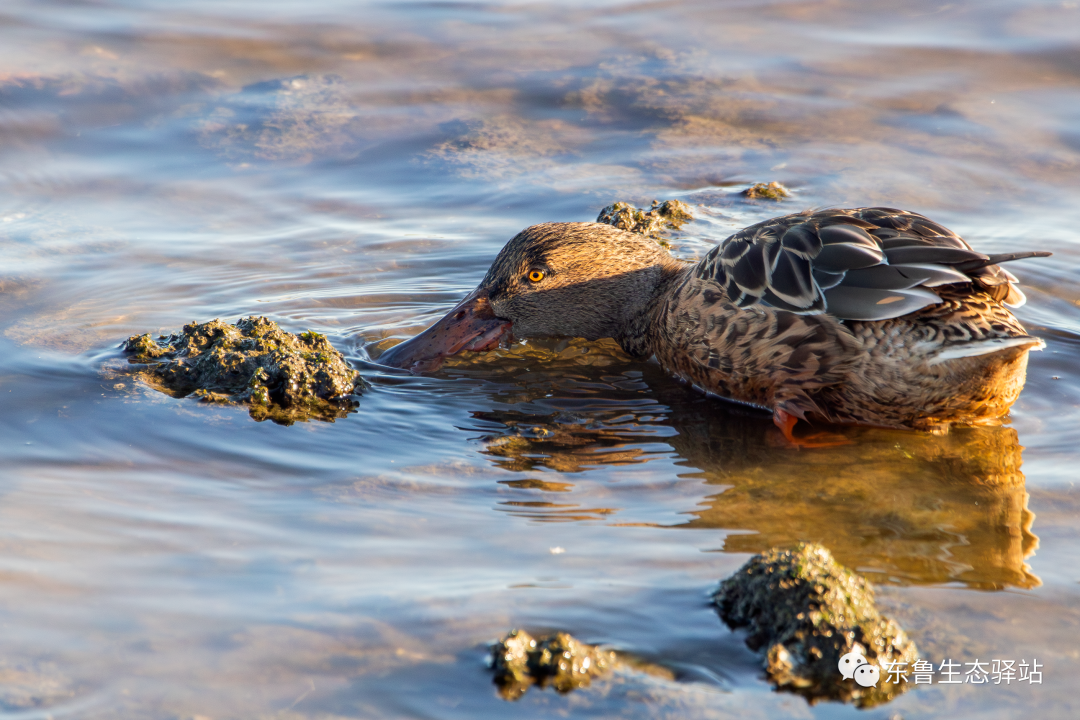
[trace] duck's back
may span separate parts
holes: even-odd
[[[831,209],[787,215],[750,226],[726,239],[697,265],[696,276],[722,282],[730,298],[742,308],[760,302],[797,313],[826,313],[845,320],[883,320],[898,317],[941,301],[934,288],[969,284],[972,294],[982,292],[1014,308],[1026,301],[1011,275],[997,264],[1021,258],[1050,255],[1045,252],[1006,253],[992,256],[977,252],[957,234],[917,213],[886,208],[862,208],[854,209]]]
[[[736,400],[782,409],[800,417],[812,412],[827,420],[920,428],[948,422],[982,422],[1005,413],[1022,388],[1027,351],[1042,342],[1028,335],[1005,305],[1019,306],[1025,299],[1013,276],[997,264],[1050,253],[1030,252],[988,255],[975,251],[958,235],[921,215],[889,208],[828,209],[789,215],[753,225],[728,238],[699,262],[669,300],[663,330],[678,351],[661,352],[676,372],[709,390]]]

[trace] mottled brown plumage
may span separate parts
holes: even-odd
[[[693,266],[679,262],[651,240],[597,223],[550,223],[527,228],[504,247],[476,291],[427,332],[386,352],[379,361],[416,372],[436,369],[445,357],[463,349],[488,350],[505,337],[569,336],[589,339],[614,338],[634,357],[655,357],[665,368],[702,389],[725,398],[770,409],[789,440],[794,419],[933,430],[955,423],[985,424],[1004,416],[1023,388],[1028,351],[1042,347],[1042,340],[1029,336],[1005,304],[1021,305],[1025,298],[1000,262],[1048,253],[1021,253],[991,256],[976,252],[956,234],[917,214],[883,207],[798,213],[760,223],[731,236]]]

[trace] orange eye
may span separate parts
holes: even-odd
[[[533,270],[528,273],[528,279],[532,282],[536,283],[541,281],[545,277],[545,273],[539,270]]]

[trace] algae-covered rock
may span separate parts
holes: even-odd
[[[767,199],[779,202],[791,196],[789,191],[781,183],[773,181],[768,183],[756,183],[742,192],[745,197],[752,199]]]
[[[195,396],[204,401],[247,404],[255,420],[269,419],[284,424],[310,419],[332,420],[345,415],[357,405],[351,397],[361,391],[362,379],[323,335],[310,331],[297,335],[284,331],[267,318],[251,316],[231,325],[218,320],[186,325],[180,333],[159,337],[156,341],[148,335],[133,336],[122,345],[131,363],[148,365],[139,374],[153,387],[178,397]]]
[[[733,628],[748,628],[747,645],[753,650],[764,650],[763,664],[770,679],[778,687],[804,696],[811,701],[829,699],[854,702],[859,707],[869,707],[885,702],[907,689],[908,682],[890,683],[889,668],[898,668],[909,674],[918,655],[915,645],[894,621],[881,615],[875,607],[872,585],[834,560],[827,549],[819,545],[801,544],[793,549],[773,549],[752,558],[721,586],[713,598],[723,620]],[[856,651],[881,672],[877,686],[862,687],[853,679],[845,679],[839,669],[840,658]]]
[[[667,229],[679,230],[684,224],[694,219],[689,205],[678,200],[669,200],[662,203],[655,203],[651,209],[646,211],[624,202],[617,202],[604,208],[598,216],[597,222],[608,224],[623,230],[649,236],[656,235]]]
[[[588,686],[594,678],[605,674],[616,665],[616,653],[579,642],[567,633],[558,633],[536,638],[521,630],[513,630],[491,647],[496,684],[502,697],[508,700],[518,700],[534,683],[542,688],[551,686],[560,693],[567,693],[577,688]]]

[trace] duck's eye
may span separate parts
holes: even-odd
[[[530,281],[534,283],[539,282],[545,277],[545,272],[538,270],[533,270],[528,273],[527,277]]]

